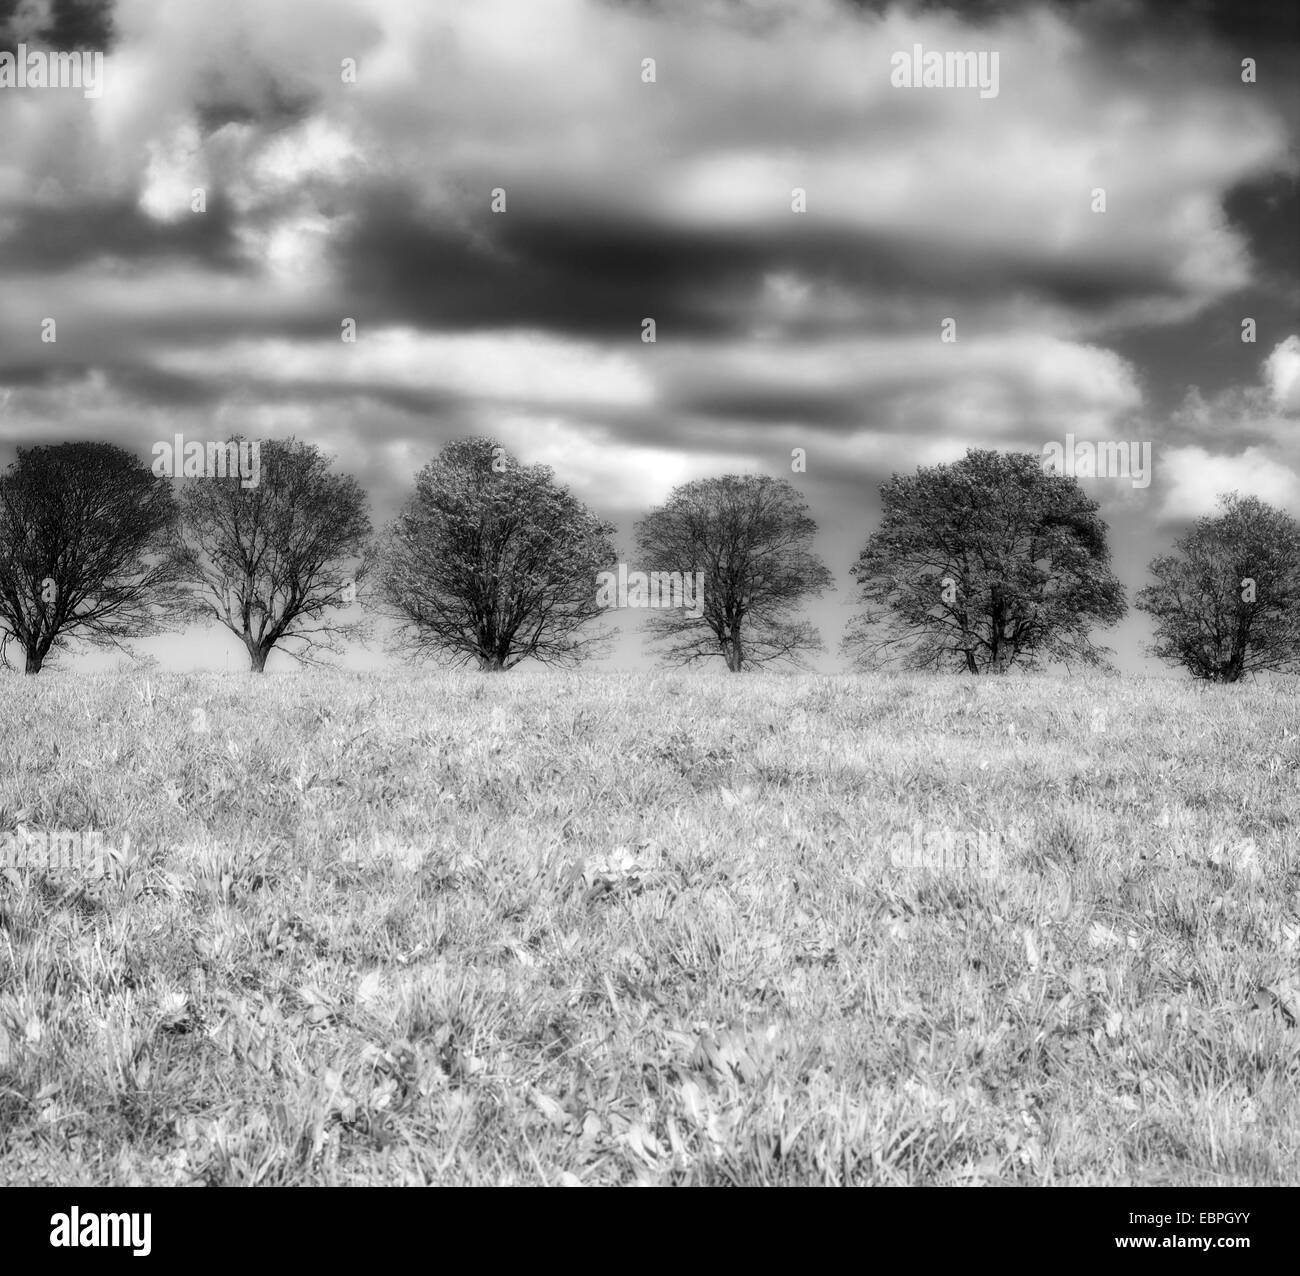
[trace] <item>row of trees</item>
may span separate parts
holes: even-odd
[[[356,601],[397,621],[397,642],[413,653],[505,671],[525,659],[571,667],[604,648],[612,631],[600,626],[595,576],[617,562],[613,529],[558,484],[548,466],[523,466],[489,438],[454,441],[419,473],[414,492],[382,537],[374,537],[364,491],[311,445],[291,440],[262,442],[261,481],[249,487],[237,477],[186,480],[178,499],[171,482],[116,445],[86,442],[23,449],[0,481],[0,659],[16,644],[31,674],[73,640],[112,646],[168,628],[216,620],[243,641],[256,672],[277,647],[308,664],[370,634],[369,621],[355,618]],[[1105,524],[1075,478],[1044,471],[1037,456],[972,450],[960,461],[894,476],[882,487],[883,517],[852,569],[862,606],[842,644],[856,665],[1000,672],[1055,662],[1103,665],[1108,652],[1091,637],[1126,614],[1123,589],[1110,570]],[[703,574],[707,586],[698,616],[682,608],[652,612],[646,623],[665,660],[683,664],[720,656],[733,672],[778,661],[801,665],[822,639],[798,611],[833,582],[812,546],[817,527],[792,484],[771,477],[731,475],[684,484],[636,526],[638,568],[650,572]],[[1286,513],[1233,493],[1149,567],[1155,580],[1135,601],[1155,622],[1154,653],[1204,679],[1231,682],[1252,671],[1300,669],[1300,525]]]
[[[97,646],[119,647],[127,640],[205,620],[219,620],[245,643],[253,669],[261,671],[271,650],[293,637],[298,657],[309,660],[319,647],[335,648],[348,636],[363,636],[363,627],[330,614],[346,604],[347,590],[333,569],[340,560],[354,558],[363,571],[372,552],[365,495],[354,479],[331,474],[329,462],[315,448],[291,442],[266,445],[273,459],[256,487],[242,487],[239,478],[191,481],[178,502],[170,479],[155,476],[138,458],[113,444],[79,443],[23,449],[0,481],[0,657],[7,663],[10,643],[22,650],[27,674],[38,673],[49,658],[79,638]]]

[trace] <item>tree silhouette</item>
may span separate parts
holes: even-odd
[[[1199,679],[1233,683],[1248,672],[1300,670],[1300,525],[1293,517],[1252,497],[1242,498],[1235,492],[1219,497],[1220,514],[1201,518],[1175,545],[1175,553],[1156,557],[1148,568],[1158,581],[1140,590],[1134,605],[1155,618],[1156,641],[1148,650],[1157,657],[1183,666]]]
[[[1115,624],[1126,611],[1121,585],[1109,570],[1105,523],[1096,516],[1097,507],[1073,478],[1045,472],[1038,456],[971,449],[960,462],[919,469],[914,476],[894,476],[882,486],[882,526],[869,538],[852,571],[866,608],[850,625],[842,646],[861,669],[896,661],[924,669],[958,668],[973,673],[1004,672],[1016,665],[1032,669],[1048,658],[1099,665],[1106,649],[1094,647],[1087,634],[1093,626]]]
[[[163,613],[184,613],[186,593],[180,584],[182,564],[175,550],[177,510],[168,480],[156,478],[140,460],[112,443],[72,442],[22,449],[0,482],[0,656],[11,640],[24,649],[26,673],[37,674],[50,656],[78,638],[97,646],[121,646],[123,640],[164,630]]]
[[[352,603],[372,564],[371,525],[365,494],[353,477],[331,474],[329,461],[316,446],[291,440],[261,442],[260,477],[255,486],[244,487],[239,476],[189,479],[181,500],[188,579],[198,588],[194,607],[201,616],[221,622],[246,645],[252,671],[262,673],[271,650],[279,647],[302,664],[320,664],[322,652],[339,652],[345,639],[363,638],[369,630],[364,620],[343,621],[332,614]]]
[[[807,597],[820,595],[832,582],[831,574],[810,547],[817,529],[801,496],[789,482],[765,476],[725,476],[691,482],[673,490],[666,503],[637,524],[639,569],[656,572],[704,573],[704,613],[697,618],[675,609],[653,614],[646,624],[656,641],[668,644],[662,658],[671,663],[686,663],[721,655],[732,672],[775,661],[805,665],[804,653],[823,648],[817,629],[791,615]]]
[[[604,611],[596,599],[596,574],[617,558],[611,540],[613,525],[599,519],[557,483],[549,466],[523,467],[494,440],[479,438],[452,442],[417,475],[416,490],[386,533],[380,596],[402,624],[398,642],[417,654],[431,654],[452,664],[476,661],[482,671],[505,671],[528,657],[552,666],[571,667],[604,646],[609,631],[582,631]]]

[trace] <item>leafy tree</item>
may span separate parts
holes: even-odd
[[[182,566],[175,551],[177,510],[169,482],[156,478],[140,460],[115,445],[95,442],[74,442],[22,449],[0,482],[0,656],[12,640],[25,652],[25,672],[37,674],[49,657],[77,638],[98,646],[121,646],[123,639],[145,636],[165,628],[160,616],[184,610],[185,592],[180,583]]]
[[[842,646],[860,668],[871,668],[893,660],[926,669],[958,668],[974,673],[1037,667],[1045,658],[1103,664],[1102,649],[1094,647],[1088,636],[1092,626],[1115,624],[1126,612],[1122,586],[1110,572],[1105,523],[1096,516],[1098,508],[1073,478],[1045,471],[1038,456],[971,449],[960,462],[920,468],[914,476],[894,476],[882,486],[882,526],[869,538],[852,571],[866,609],[850,625]]]
[[[789,482],[765,476],[725,476],[691,482],[673,490],[664,506],[652,511],[637,527],[639,567],[648,572],[704,573],[703,615],[692,617],[683,608],[654,613],[646,624],[656,640],[668,644],[663,659],[673,663],[689,663],[721,654],[731,672],[779,660],[804,666],[804,653],[823,648],[816,628],[792,615],[807,597],[820,595],[832,582],[831,574],[810,547],[817,529],[801,496]]]
[[[417,475],[416,490],[386,534],[380,595],[402,624],[399,641],[415,654],[432,654],[453,664],[476,661],[482,671],[505,671],[530,658],[552,666],[572,667],[602,648],[609,631],[582,631],[604,611],[596,600],[596,573],[614,561],[613,525],[599,519],[556,482],[549,466],[522,466],[492,439],[476,438],[452,442]]]
[[[1293,517],[1252,497],[1242,498],[1235,492],[1219,497],[1220,514],[1201,518],[1175,545],[1175,553],[1156,557],[1148,568],[1158,581],[1140,591],[1134,605],[1154,617],[1157,641],[1148,649],[1157,657],[1183,666],[1199,679],[1234,683],[1247,672],[1300,670],[1300,525]]]
[[[365,494],[354,478],[330,473],[331,461],[314,445],[293,440],[260,442],[260,475],[255,486],[245,486],[238,475],[189,479],[181,501],[188,578],[196,588],[198,615],[221,622],[245,644],[253,672],[263,672],[270,652],[278,647],[302,664],[320,664],[322,652],[339,652],[345,639],[363,638],[369,629],[363,620],[343,621],[331,614],[352,604],[372,565],[371,526]]]

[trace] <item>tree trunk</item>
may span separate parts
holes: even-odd
[[[738,634],[733,634],[727,642],[724,649],[727,666],[732,673],[741,672],[743,661],[743,653],[740,639]]]
[[[480,655],[480,672],[502,672],[506,670],[505,658],[496,652],[491,655]]]
[[[43,664],[43,655],[33,649],[27,649],[25,663],[25,674],[32,675],[39,673]]]
[[[264,673],[265,666],[269,651],[255,644],[249,644],[250,672]]]
[[[1241,646],[1235,646],[1229,662],[1227,681],[1234,683],[1240,679],[1243,673],[1245,652]]]

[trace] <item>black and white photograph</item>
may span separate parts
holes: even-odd
[[[1089,1248],[1260,1249],[1278,1190],[1300,1180],[1300,6],[1277,0],[0,0],[0,1186],[44,1189],[26,1222],[48,1253],[81,1246],[176,1261],[165,1205],[193,1187],[1028,1187],[1102,1190],[1031,1198],[1090,1215]],[[947,1208],[1024,1215],[1021,1195],[871,1197],[942,1232]],[[73,1189],[114,1189],[111,1211]]]

